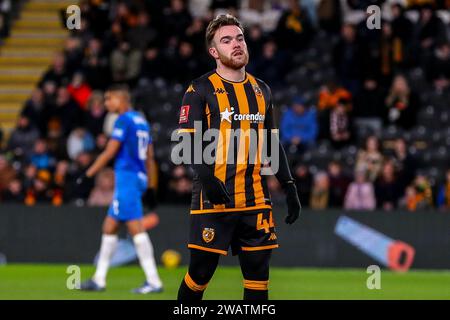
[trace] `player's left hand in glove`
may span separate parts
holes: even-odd
[[[143,197],[143,202],[144,204],[148,209],[152,209],[156,208],[157,204],[156,192],[154,188],[148,188],[144,194]]]
[[[298,218],[301,210],[301,205],[300,201],[298,197],[297,189],[295,184],[294,181],[289,181],[283,185],[283,188],[285,192],[288,209],[288,214],[285,219],[285,223],[290,224],[294,223]]]
[[[213,204],[224,204],[230,202],[231,200],[230,194],[228,192],[224,183],[216,177],[213,176],[208,179],[204,179],[202,182],[206,195],[209,201]]]

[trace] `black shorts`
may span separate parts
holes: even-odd
[[[196,249],[218,253],[223,255],[227,255],[230,245],[234,256],[241,251],[254,251],[272,249],[278,247],[274,224],[271,209],[260,209],[253,211],[223,212],[213,213],[190,214],[190,234],[188,247],[192,249]]]

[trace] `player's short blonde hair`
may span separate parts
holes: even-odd
[[[219,15],[214,19],[210,22],[206,30],[206,44],[207,48],[211,47],[212,42],[215,34],[216,32],[220,27],[233,25],[239,27],[244,33],[244,29],[240,21],[235,17],[229,14],[222,14],[220,15]]]

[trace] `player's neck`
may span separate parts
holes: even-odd
[[[245,80],[246,76],[246,74],[245,67],[235,70],[235,69],[228,68],[222,65],[218,65],[216,69],[216,73],[218,74],[223,78],[229,81],[236,82],[241,82]]]
[[[126,105],[128,106],[124,106],[120,108],[119,109],[118,114],[120,115],[130,110],[130,106]]]

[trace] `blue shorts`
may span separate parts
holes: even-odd
[[[108,210],[108,215],[118,221],[125,222],[130,220],[141,219],[143,216],[142,196],[147,187],[147,178],[146,174],[126,171],[115,172],[115,188],[113,201]]]

